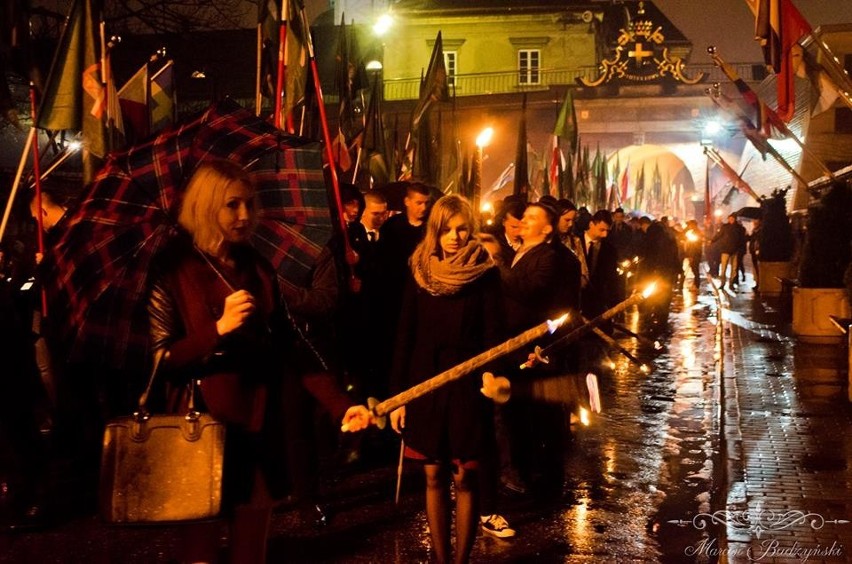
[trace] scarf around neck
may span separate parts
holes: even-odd
[[[458,292],[466,285],[474,281],[495,265],[485,248],[478,241],[471,241],[453,256],[443,260],[433,254],[425,264],[423,260],[417,260],[419,253],[415,252],[412,258],[414,278],[418,285],[434,296],[449,296]]]

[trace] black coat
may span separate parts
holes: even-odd
[[[433,296],[418,285],[410,276],[405,290],[393,363],[391,385],[394,392],[402,391],[484,351],[499,342],[503,317],[499,289],[499,274],[493,268],[452,296]],[[480,393],[482,368],[410,403],[406,409],[406,426],[403,434],[407,445],[431,459],[451,459],[472,460],[480,456],[490,404]]]
[[[506,328],[509,334],[514,335],[532,327],[557,314],[564,305],[557,290],[561,284],[560,277],[564,270],[560,260],[560,256],[553,244],[541,243],[524,253],[514,266],[506,265],[501,266],[501,275],[506,314]]]
[[[618,266],[617,262],[618,258],[617,249],[605,238],[599,241],[599,249],[597,253],[597,258],[593,260],[591,256],[586,257],[589,268],[589,283],[583,291],[582,296],[582,311],[586,317],[593,318],[621,301],[624,294],[624,284],[617,271]]]

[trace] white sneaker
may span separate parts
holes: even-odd
[[[510,527],[506,519],[502,516],[498,514],[491,514],[493,515],[482,516],[480,517],[482,530],[486,533],[499,538],[508,538],[516,536],[516,531]]]

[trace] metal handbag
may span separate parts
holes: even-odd
[[[115,419],[106,424],[101,461],[100,490],[100,509],[103,519],[112,523],[154,523],[205,519],[218,516],[221,505],[225,426],[207,414],[194,411],[194,382],[190,396],[189,409],[186,415],[151,415],[145,407],[162,355],[158,352],[146,390],[139,399],[139,410],[132,415]]]

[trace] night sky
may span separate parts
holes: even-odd
[[[693,43],[694,48],[690,63],[709,63],[710,59],[705,52],[708,45],[716,45],[722,58],[730,62],[750,62],[763,60],[759,45],[753,40],[754,18],[744,0],[656,0],[656,4]],[[821,24],[834,23],[852,23],[852,0],[793,0],[795,4],[814,29]]]

